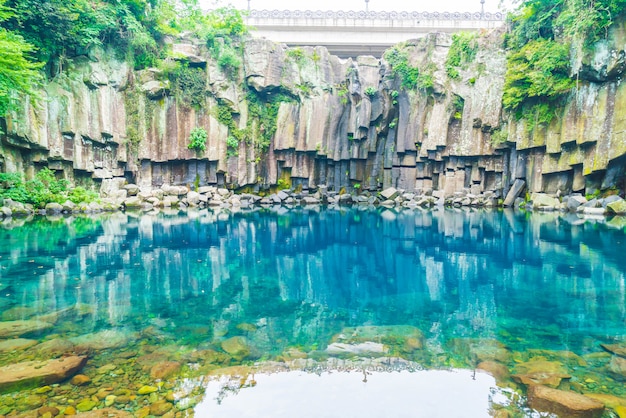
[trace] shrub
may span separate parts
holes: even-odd
[[[450,78],[455,79],[459,77],[458,67],[459,67],[463,64],[471,63],[474,59],[478,48],[477,40],[476,42],[477,33],[459,32],[452,35],[452,43],[450,47],[446,61],[446,72]]]
[[[227,147],[227,157],[231,157],[239,155],[238,154],[239,141],[233,136],[228,136],[226,141]]]
[[[376,95],[377,91],[376,87],[370,86],[365,89],[365,94],[370,97],[372,97]]]
[[[206,147],[206,143],[208,136],[207,131],[203,128],[198,127],[193,129],[190,134],[189,140],[188,149],[194,150],[197,152],[201,152],[205,151]]]
[[[403,88],[408,89],[416,89],[418,86],[419,68],[410,64],[408,52],[400,50],[401,46],[394,46],[385,53],[384,57],[390,65],[392,70],[392,74],[398,77]]]
[[[568,46],[551,40],[543,39],[537,39],[526,44],[518,51],[510,53],[507,59],[507,71],[505,77],[505,83],[503,95],[503,105],[508,110],[520,110],[523,103],[553,101],[565,94],[574,86],[574,82],[569,76],[570,63]]]

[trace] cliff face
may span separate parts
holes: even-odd
[[[570,192],[622,186],[626,148],[626,88],[620,81],[626,66],[626,25],[614,26],[608,39],[597,44],[592,53],[576,57],[576,67],[581,69],[578,84],[549,126],[536,125],[503,113],[501,103],[506,63],[498,31],[478,38],[479,48],[473,61],[459,69],[459,77],[452,79],[446,73],[446,59],[451,42],[449,34],[434,34],[402,46],[412,64],[432,75],[433,85],[429,90],[403,90],[386,62],[369,57],[345,60],[329,55],[324,48],[291,49],[262,39],[250,39],[243,50],[243,65],[234,75],[223,72],[204,47],[184,38],[171,45],[178,59],[202,75],[202,89],[193,97],[195,105],[189,105],[157,70],[134,71],[110,54],[100,52],[73,60],[65,73],[47,83],[38,107],[25,103],[23,111],[8,118],[0,146],[0,169],[32,173],[34,167],[47,165],[74,180],[95,179],[97,183],[123,177],[142,186],[216,184],[232,187],[267,188],[277,184],[308,188],[324,184],[334,188],[376,189],[392,186],[408,190],[441,190],[447,195],[462,191],[478,194],[489,191],[502,195],[516,179],[525,179],[529,191]],[[275,119],[261,119],[251,97],[266,103],[278,95],[292,99],[280,99]],[[206,149],[200,153],[187,148],[191,131],[199,126],[208,132]],[[268,131],[272,137],[267,147],[259,145]],[[241,140],[233,145],[232,136],[238,132]]]

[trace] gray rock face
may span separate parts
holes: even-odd
[[[44,86],[42,107],[24,103],[23,119],[7,121],[9,143],[0,144],[4,165],[26,173],[30,161],[46,161],[71,179],[80,172],[102,182],[102,197],[122,200],[136,195],[135,188],[123,188],[127,177],[142,187],[169,185],[162,193],[182,198],[192,186],[275,190],[279,180],[291,176],[292,184],[314,189],[321,183],[336,191],[359,184],[361,192],[393,188],[412,191],[441,191],[438,202],[466,189],[475,196],[492,191],[496,200],[509,188],[513,194],[504,201],[513,206],[521,180],[530,193],[567,194],[587,188],[603,189],[615,185],[622,171],[626,145],[621,136],[626,129],[624,122],[613,115],[626,92],[626,84],[617,81],[626,69],[620,53],[626,44],[621,22],[593,49],[591,56],[576,57],[583,79],[589,80],[557,110],[559,122],[529,130],[527,122],[503,112],[502,101],[506,56],[498,30],[480,37],[476,58],[461,69],[457,79],[448,78],[445,65],[451,41],[450,34],[432,34],[399,47],[417,67],[432,69],[435,95],[421,90],[406,92],[390,70],[390,63],[370,57],[342,60],[329,54],[324,48],[300,48],[297,59],[285,46],[259,38],[246,42],[242,66],[236,74],[224,74],[202,42],[187,37],[174,40],[171,46],[178,59],[206,72],[206,94],[199,106],[192,108],[176,100],[156,68],[134,72],[114,56],[94,49],[97,60],[77,60],[71,65],[81,77],[56,78]],[[275,132],[264,152],[258,150],[259,137],[271,127],[256,125],[253,106],[246,98],[250,89],[266,99],[279,91],[298,100],[286,100],[278,105]],[[197,127],[207,130],[206,151],[198,152],[188,149],[190,132]],[[238,156],[231,156],[227,141],[235,127],[250,135],[237,146]],[[235,126],[228,126],[216,118],[216,110],[229,113]],[[12,208],[11,215],[31,213],[27,208]],[[473,205],[472,198],[454,203]],[[393,202],[397,196],[382,197]]]

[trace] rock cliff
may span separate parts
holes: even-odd
[[[36,106],[25,102],[22,111],[7,118],[0,144],[0,170],[21,171],[31,175],[37,167],[47,166],[78,182],[94,182],[99,187],[125,179],[142,187],[215,185],[257,191],[277,186],[311,188],[323,185],[336,189],[379,189],[392,186],[410,191],[440,190],[444,194],[494,192],[502,198],[517,178],[525,181],[529,192],[564,193],[623,187],[626,146],[626,88],[620,80],[626,66],[626,25],[613,25],[609,38],[598,43],[592,51],[575,57],[580,76],[577,85],[547,127],[502,112],[502,98],[506,60],[501,31],[481,34],[475,59],[458,69],[459,76],[451,79],[445,69],[451,38],[448,34],[436,33],[397,47],[408,54],[410,62],[432,77],[432,88],[404,90],[387,62],[370,57],[343,60],[329,54],[323,47],[291,49],[264,39],[249,39],[242,51],[242,66],[233,72],[224,72],[204,46],[190,38],[170,41],[175,58],[200,76],[200,87],[185,93],[156,69],[134,71],[111,53],[99,51],[72,60],[64,72],[47,83]],[[208,134],[205,151],[188,150],[190,131],[203,127]],[[276,103],[275,115],[267,110]]]

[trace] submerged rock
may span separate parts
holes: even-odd
[[[105,408],[86,412],[80,413],[75,416],[78,418],[132,418],[133,416],[131,413],[113,408]],[[65,415],[67,415],[67,409]]]
[[[42,332],[52,327],[53,325],[47,322],[35,320],[19,320],[15,321],[10,321],[0,322],[0,338],[8,338],[25,335],[26,334]]]
[[[8,340],[0,341],[0,352],[5,352],[17,350],[24,350],[32,346],[37,344],[37,340],[19,338],[17,339],[12,339]]]
[[[540,358],[538,359],[531,359],[530,361],[518,364],[514,367],[517,374],[512,375],[513,379],[518,382],[528,386],[537,385],[543,385],[555,388],[558,387],[562,380],[572,378],[566,367],[561,363],[557,361],[548,361]]]
[[[67,340],[59,338],[55,338],[41,343],[33,347],[30,349],[38,354],[38,355],[46,357],[57,357],[63,354],[72,352],[74,348],[74,344]]]
[[[601,347],[607,351],[616,355],[626,358],[626,345],[622,344],[601,344]]]
[[[507,367],[500,363],[493,361],[483,361],[477,365],[476,369],[487,373],[496,379],[497,382],[502,382],[507,381],[510,377],[509,371]]]
[[[152,367],[150,371],[150,376],[154,379],[165,379],[169,377],[178,372],[181,368],[181,363],[174,361],[166,361],[157,364]]]
[[[528,403],[530,407],[539,411],[552,413],[564,418],[600,418],[604,410],[604,404],[598,401],[577,393],[559,390],[539,385],[531,385],[528,390]]]
[[[43,361],[31,361],[0,367],[0,392],[5,392],[17,389],[35,386],[46,385],[62,381],[70,377],[80,370],[87,363],[87,357],[81,356],[72,356],[53,360]]]
[[[608,365],[608,370],[611,375],[615,378],[619,380],[626,380],[626,359],[622,357],[617,356],[613,356],[610,361]]]
[[[134,336],[129,332],[121,330],[107,330],[94,333],[88,334],[70,339],[70,342],[75,345],[75,350],[80,352],[87,350],[100,350],[123,347],[129,343]]]
[[[369,341],[367,342],[353,344],[339,343],[333,343],[329,345],[325,351],[331,355],[369,355],[384,354],[388,352],[388,348],[382,344]]]
[[[236,359],[240,360],[247,357],[251,356],[251,348],[248,341],[245,337],[237,336],[228,339],[222,342],[221,346],[224,351]]]

